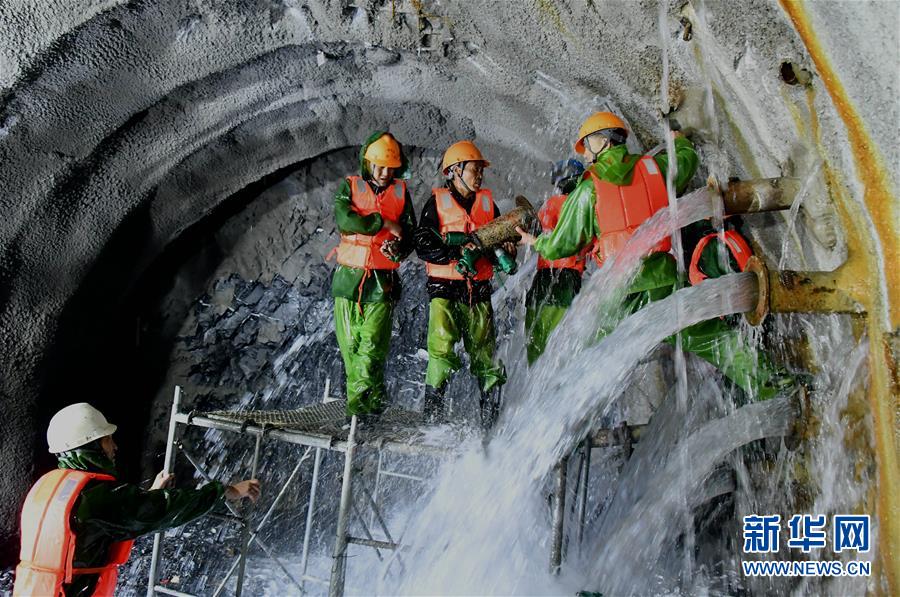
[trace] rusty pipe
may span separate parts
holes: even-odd
[[[865,296],[865,291],[858,277],[853,275],[849,261],[832,272],[806,272],[786,270],[780,271],[770,271],[758,256],[752,256],[744,270],[756,273],[759,290],[758,301],[755,310],[744,314],[746,319],[753,326],[761,325],[768,312],[789,313],[838,313],[861,314],[866,313],[865,302],[859,299]]]
[[[790,208],[793,201],[801,187],[801,180],[793,178],[780,177],[775,178],[743,180],[730,182],[724,190],[720,190],[714,181],[710,180],[710,187],[722,198],[725,215],[733,215],[785,210]]]

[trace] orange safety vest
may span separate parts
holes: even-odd
[[[381,251],[381,247],[385,241],[395,238],[389,231],[383,229],[374,235],[354,234],[341,234],[341,241],[337,248],[337,261],[342,265],[359,269],[392,270],[398,269],[400,264],[389,259]],[[376,195],[372,188],[362,177],[352,176],[347,178],[351,188],[351,208],[363,217],[377,212],[383,219],[399,222],[404,209],[406,188],[403,181],[397,180],[383,191]]]
[[[13,592],[13,597],[38,596],[55,597],[64,595],[62,584],[71,582],[74,574],[100,574],[93,596],[112,596],[116,585],[118,566],[126,562],[129,556],[133,541],[116,542],[111,546],[108,560],[104,566],[95,568],[73,568],[76,537],[70,526],[72,509],[83,488],[91,480],[115,481],[113,476],[70,469],[57,469],[42,476],[29,492],[22,510],[20,563],[17,567]]]
[[[640,225],[661,209],[668,206],[668,197],[665,179],[653,157],[646,155],[640,158],[634,168],[630,185],[619,186],[601,179],[590,169],[583,175],[592,179],[595,191],[595,212],[600,232],[595,256],[599,264],[606,258],[619,252]],[[671,247],[671,239],[665,238],[651,252],[668,252]]]
[[[736,261],[741,272],[745,270],[747,263],[752,255],[752,250],[746,240],[737,231],[731,230],[724,230],[724,236],[725,244],[729,251]],[[699,262],[704,249],[711,240],[718,237],[718,233],[712,233],[703,237],[698,243],[693,251],[689,269],[689,279],[692,285],[696,285],[709,277],[700,270]]]
[[[589,247],[575,255],[554,260],[547,260],[538,253],[538,258],[537,269],[572,269],[582,274],[585,269],[585,256],[590,253],[592,247]],[[556,227],[562,206],[567,196],[561,194],[550,197],[538,212],[538,218],[541,224],[544,233],[549,233]]]
[[[479,190],[476,194],[475,200],[471,209],[471,213],[467,213],[454,199],[449,189],[442,187],[433,189],[440,226],[439,234],[443,235],[449,232],[461,232],[470,233],[494,219],[494,204],[491,192],[486,189]],[[426,272],[429,277],[453,280],[464,280],[465,276],[456,271],[457,259],[442,265],[426,262]],[[481,256],[476,263],[476,274],[474,280],[487,280],[493,277],[493,266],[487,258]]]

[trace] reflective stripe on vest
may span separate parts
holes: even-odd
[[[467,213],[454,199],[449,189],[442,187],[433,189],[440,228],[439,232],[442,236],[448,232],[461,232],[470,233],[494,219],[494,204],[490,190],[485,189],[478,190],[472,208],[471,213]],[[457,259],[442,265],[426,262],[426,272],[429,277],[454,280],[464,280],[465,276],[456,271]],[[476,261],[476,274],[473,280],[487,280],[493,277],[493,266],[488,259],[482,257]]]
[[[591,245],[577,254],[572,256],[549,261],[538,254],[538,258],[537,269],[572,269],[581,273],[584,271],[585,267],[586,256],[590,253]],[[566,199],[566,195],[554,195],[547,200],[538,213],[538,217],[541,223],[543,232],[548,233],[552,231],[557,225],[562,206]]]
[[[595,193],[595,212],[600,233],[597,245],[597,258],[600,263],[607,257],[618,253],[640,225],[661,209],[669,205],[665,178],[661,175],[660,170],[654,159],[649,156],[642,156],[633,169],[631,184],[621,186],[602,180],[590,168],[584,175],[593,181]],[[650,252],[667,252],[671,249],[670,241],[667,237]]]
[[[752,254],[752,250],[746,240],[736,230],[724,230],[724,236],[725,244],[738,266],[739,271],[743,272]],[[718,237],[718,233],[712,233],[703,237],[696,246],[692,254],[689,269],[689,279],[692,285],[696,285],[709,277],[700,270],[699,263],[704,250],[710,241]]]
[[[91,480],[114,481],[113,477],[108,475],[65,469],[57,469],[42,476],[29,492],[22,510],[20,563],[17,567],[13,593],[14,597],[23,596],[43,595],[55,597],[63,594],[62,584],[71,582],[73,575],[89,573],[100,575],[93,596],[112,596],[115,586],[118,566],[127,560],[133,541],[127,541],[113,544],[107,564],[100,568],[80,569],[72,567],[76,538],[70,526],[72,508],[84,487]]]
[[[337,248],[337,261],[342,265],[361,269],[394,270],[399,268],[400,264],[389,259],[380,251],[384,242],[396,238],[389,232],[383,229],[374,235],[352,234],[341,234],[341,241]],[[347,178],[351,188],[351,208],[363,217],[377,212],[385,220],[399,222],[404,209],[406,188],[403,181],[398,180],[377,195],[365,180],[358,176],[352,176]]]

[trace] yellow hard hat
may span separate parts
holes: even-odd
[[[364,158],[372,164],[384,167],[397,168],[401,166],[402,162],[400,144],[388,133],[386,133],[368,146],[364,154]]]
[[[598,131],[609,129],[620,129],[627,130],[625,124],[619,117],[612,113],[603,111],[595,113],[588,117],[580,127],[578,135],[578,139],[574,146],[576,152],[581,153],[585,150],[583,142],[584,138]]]
[[[59,453],[74,449],[111,434],[118,428],[114,425],[109,423],[100,411],[86,403],[78,403],[66,407],[55,414],[49,424],[47,432],[49,451],[53,453]]]
[[[450,146],[445,152],[442,161],[442,173],[446,175],[452,165],[463,162],[472,161],[481,161],[485,167],[490,165],[472,141],[460,141]]]

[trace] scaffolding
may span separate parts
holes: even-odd
[[[184,440],[178,438],[178,427],[198,427],[245,435],[254,439],[250,478],[257,477],[260,450],[264,440],[273,440],[299,445],[305,448],[273,502],[255,527],[251,530],[252,505],[243,509],[226,502],[230,514],[216,516],[241,527],[240,552],[212,595],[221,595],[236,571],[235,595],[242,596],[246,572],[247,552],[254,543],[272,560],[301,594],[306,594],[306,582],[327,586],[331,595],[343,595],[347,564],[347,546],[353,544],[373,548],[379,559],[383,560],[382,551],[394,552],[388,565],[394,561],[403,566],[398,550],[399,544],[389,529],[378,502],[379,490],[383,477],[401,477],[414,482],[425,482],[424,478],[387,469],[382,461],[385,452],[443,458],[452,453],[457,442],[443,443],[426,440],[420,414],[396,409],[388,409],[378,422],[359,428],[356,416],[346,425],[344,401],[329,396],[330,384],[326,382],[322,403],[296,410],[181,412],[182,389],[176,385],[169,424],[164,465],[166,474],[172,470],[176,452],[180,452],[205,480],[212,480]],[[330,579],[317,578],[307,573],[310,553],[310,539],[319,486],[321,466],[325,450],[344,454],[344,468],[332,569]],[[283,497],[297,478],[301,468],[312,457],[311,485],[307,509],[299,578],[294,575],[260,536]],[[163,595],[188,596],[187,594],[157,583],[162,555],[163,532],[155,534],[146,596]],[[372,447],[378,454],[374,489],[370,490],[357,476],[364,468],[353,461],[360,445]],[[371,513],[368,523],[352,498],[354,486],[362,493]],[[363,531],[363,538],[348,533],[352,513],[356,516]],[[376,539],[369,527],[376,524],[386,540]]]
[[[254,543],[283,573],[300,594],[307,594],[307,582],[327,588],[331,597],[344,595],[348,562],[347,551],[349,544],[372,548],[386,570],[396,562],[402,571],[401,537],[394,537],[381,510],[379,491],[383,477],[395,477],[425,484],[426,478],[390,470],[384,466],[384,454],[389,453],[447,458],[455,453],[460,438],[444,436],[442,441],[424,432],[422,416],[418,413],[389,408],[377,423],[367,423],[360,427],[356,416],[347,424],[343,399],[329,397],[330,384],[326,381],[322,403],[296,410],[181,412],[182,388],[175,388],[166,444],[164,472],[172,471],[176,452],[180,452],[205,480],[212,480],[184,440],[177,437],[179,426],[204,428],[245,435],[254,439],[251,463],[251,479],[257,476],[261,446],[266,439],[300,445],[305,448],[274,500],[255,527],[251,528],[252,504],[243,508],[226,501],[229,514],[214,516],[240,526],[240,552],[216,588],[212,596],[221,595],[236,572],[235,595],[243,594],[248,550]],[[639,437],[642,428],[622,425],[616,428],[595,431],[580,443],[575,453],[579,458],[574,493],[576,497],[567,516],[565,510],[569,456],[555,467],[552,500],[552,535],[549,568],[552,573],[558,572],[565,557],[565,525],[575,524],[576,542],[581,543],[585,526],[592,449],[620,446],[630,455],[632,443]],[[344,454],[344,463],[330,578],[319,578],[308,573],[311,533],[318,494],[322,461],[326,450]],[[311,459],[312,468],[302,547],[299,578],[292,572],[260,536],[284,496],[298,477],[301,467]],[[193,596],[158,583],[163,537],[163,532],[155,534],[146,597],[158,595]],[[356,461],[359,446],[372,448],[377,457],[373,490],[368,489],[360,473],[367,467]],[[354,490],[360,491],[370,512],[369,522],[353,499]],[[364,536],[353,536],[350,532],[351,514],[358,521]],[[377,526],[385,539],[376,539],[371,528]],[[386,561],[381,551],[392,552]]]

